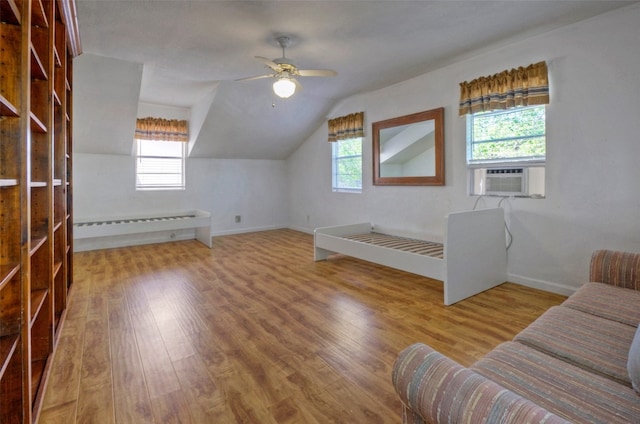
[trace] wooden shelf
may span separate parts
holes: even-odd
[[[0,337],[0,380],[4,374],[9,363],[16,350],[18,343],[20,339],[19,334],[13,334],[9,335]]]
[[[47,73],[43,64],[32,42],[31,47],[31,79],[47,80],[48,78]]]
[[[41,383],[44,374],[46,363],[46,359],[38,359],[32,361],[31,364],[32,373],[31,380],[31,389],[32,387],[31,399],[32,403],[34,401]]]
[[[32,327],[38,317],[39,313],[43,306],[49,292],[49,289],[37,289],[31,291],[30,295],[31,299],[30,301],[31,307],[31,318],[30,323]]]
[[[20,263],[13,263],[11,264],[4,264],[0,265],[0,290],[16,275],[20,268]]]
[[[53,98],[55,105],[60,106],[62,105],[61,101],[56,91],[54,91],[53,94]]]
[[[2,178],[1,180],[0,178],[0,187],[6,187],[17,186],[18,184],[18,180],[16,179],[6,179]]]
[[[35,26],[47,28],[48,26],[48,21],[44,7],[44,6],[41,0],[32,0],[32,25]],[[27,0],[22,0],[25,1]]]
[[[30,424],[38,422],[52,353],[64,318],[67,305],[67,292],[72,285],[73,271],[72,253],[73,228],[67,216],[72,216],[72,100],[73,58],[81,53],[77,31],[75,0],[0,0],[0,47],[2,59],[0,70],[0,150],[2,154],[0,176],[0,212],[2,232],[0,275],[0,370],[1,388],[0,423]]]
[[[62,63],[56,47],[54,46],[53,52],[54,54],[55,66],[56,68],[60,68],[62,67]]]
[[[31,245],[30,254],[32,257],[34,253],[45,243],[47,239],[47,235],[42,233],[43,232],[39,233],[36,231],[32,230],[31,239]]]
[[[25,321],[29,319],[23,314],[24,306],[25,279],[28,284],[28,276],[21,273],[25,250],[25,241],[23,236],[27,230],[28,216],[24,210],[23,194],[26,190],[21,169],[24,165],[23,152],[27,135],[24,129],[28,117],[24,112],[24,93],[28,86],[24,61],[27,57],[28,42],[24,38],[27,33],[21,25],[23,0],[0,0],[0,177],[0,361],[0,423],[26,423],[22,414],[23,386],[23,366],[25,358],[25,351],[22,337]]]
[[[11,117],[18,117],[19,115],[18,109],[8,100],[1,94],[0,95],[0,116]]]
[[[19,25],[21,22],[21,14],[20,10],[18,6],[14,0],[2,0],[0,3],[0,13],[1,21],[12,24]]]
[[[60,270],[62,266],[62,261],[57,261],[54,263],[53,274],[54,279]]]
[[[30,112],[30,126],[32,130],[33,131],[39,133],[47,133],[47,128],[45,124],[36,116],[34,112]]]

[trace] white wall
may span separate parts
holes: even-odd
[[[158,116],[171,119],[189,119],[192,111],[187,108],[172,107],[143,103],[139,103],[139,96],[142,66],[136,63],[85,54],[74,60],[74,144],[73,161],[74,183],[74,221],[78,222],[123,217],[146,217],[201,209],[211,212],[211,230],[213,235],[287,227],[286,162],[281,160],[250,160],[189,158],[186,162],[186,191],[135,191],[133,140],[136,116]],[[77,241],[76,247],[84,249],[129,244],[131,237],[118,237],[118,239]],[[196,123],[190,122],[191,129],[198,132],[211,95],[195,106]],[[171,231],[161,234],[138,235],[137,240],[161,241],[170,237]],[[178,239],[186,235],[187,230],[176,234]],[[241,215],[241,223],[235,223],[235,215]]]
[[[331,151],[324,124],[290,157],[288,164],[290,226],[310,233],[314,227],[368,221],[409,234],[442,235],[445,214],[472,208],[477,198],[467,196],[467,176],[465,164],[465,119],[458,116],[459,82],[544,60],[550,69],[551,102],[547,109],[547,179],[545,199],[511,199],[503,203],[514,241],[508,252],[510,281],[567,294],[588,280],[588,263],[593,249],[604,248],[640,251],[640,78],[640,5],[635,5],[459,62],[397,85],[343,100],[330,114],[329,118],[365,110],[366,128],[370,130],[372,122],[445,106],[445,153],[446,185],[442,187],[389,187],[372,185],[371,133],[365,134],[363,160],[363,192],[359,194],[331,193]],[[496,206],[498,198],[482,198],[478,207]]]
[[[284,161],[262,160],[186,159],[186,191],[135,191],[134,156],[74,153],[74,218],[76,222],[106,218],[152,216],[167,213],[201,209],[211,212],[212,235],[286,227],[287,221],[286,180],[286,166]],[[235,223],[235,215],[241,215],[241,223]]]
[[[73,152],[105,154],[109,153],[128,154],[132,152],[132,135],[135,130],[139,94],[142,76],[142,64],[88,54],[82,54],[73,60],[73,110],[74,124],[73,133],[74,139]]]

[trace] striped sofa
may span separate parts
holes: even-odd
[[[592,255],[590,269],[590,283],[585,284],[562,304],[550,309],[512,340],[500,345],[467,369],[424,344],[414,344],[401,352],[393,368],[393,383],[403,403],[403,422],[412,424],[433,423],[607,423],[640,423],[640,276],[640,253],[599,250]]]

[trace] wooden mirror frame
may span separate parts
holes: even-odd
[[[438,108],[425,111],[372,123],[373,159],[373,185],[398,185],[431,186],[444,185],[444,108]],[[430,176],[385,177],[380,177],[380,130],[388,128],[420,122],[430,120],[435,120],[435,137],[434,141],[435,153],[435,176]]]

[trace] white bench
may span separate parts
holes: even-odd
[[[140,217],[129,217],[95,220],[80,220],[74,223],[74,240],[92,239],[148,233],[184,230],[189,229],[195,229],[195,239],[211,248],[212,244],[210,224],[211,216],[209,212],[201,210],[188,211],[190,212],[166,214],[156,216]]]

